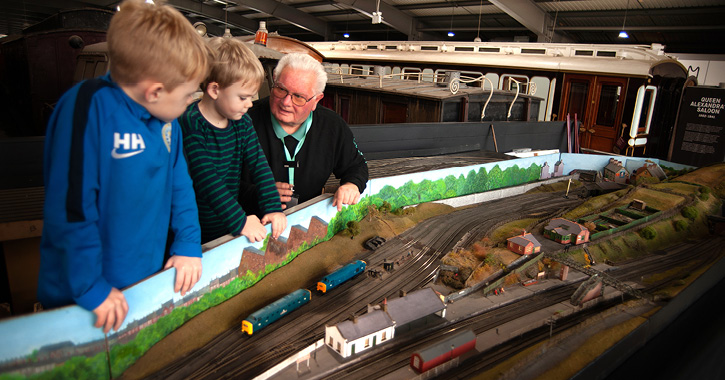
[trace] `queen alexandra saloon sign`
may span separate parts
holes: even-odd
[[[689,87],[685,89],[679,112],[674,141],[673,141],[670,161],[699,167],[718,162],[723,162],[725,158],[725,138],[724,134],[725,124],[725,88],[707,87]]]

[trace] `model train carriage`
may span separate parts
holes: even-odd
[[[311,297],[311,292],[306,289],[299,289],[281,298],[269,305],[253,313],[246,319],[242,321],[242,331],[251,335],[255,332],[274,322],[294,310],[309,302]]]
[[[350,279],[360,273],[364,272],[367,264],[361,260],[356,261],[348,264],[334,272],[326,276],[319,281],[317,285],[317,290],[323,293],[334,288]]]
[[[461,332],[416,352],[411,355],[411,360],[410,364],[412,368],[422,373],[474,349],[476,342],[476,335],[470,330],[466,330]]]

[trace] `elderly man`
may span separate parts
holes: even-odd
[[[273,173],[282,203],[289,207],[316,197],[323,192],[325,183],[332,172],[340,181],[340,186],[334,195],[333,204],[340,211],[344,205],[357,204],[368,179],[368,168],[362,153],[358,149],[350,128],[342,118],[331,110],[317,104],[323,97],[327,76],[321,64],[310,56],[303,54],[287,54],[279,62],[274,71],[274,84],[270,96],[255,103],[248,113],[252,120],[260,142]],[[241,197],[248,197],[255,192],[249,190],[251,181],[243,178],[249,189]],[[248,198],[243,203],[250,203]]]

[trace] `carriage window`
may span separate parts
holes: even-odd
[[[586,108],[586,102],[588,97],[589,83],[587,82],[578,82],[572,81],[570,84],[568,104],[567,107],[568,113],[573,114],[583,115]]]
[[[422,72],[421,81],[424,82],[433,82],[434,80],[434,71],[431,69],[424,69]]]
[[[622,89],[619,85],[606,84],[601,87],[599,106],[597,109],[596,124],[602,126],[614,127],[618,107]]]
[[[550,112],[547,112],[548,105],[550,101],[550,88],[555,85],[549,78],[545,77],[535,77],[537,76],[531,78],[531,82],[536,85],[531,89],[536,90],[532,93],[530,90],[530,94],[544,99],[539,108],[539,112],[536,116],[538,121],[550,120]]]
[[[650,105],[653,100],[653,91],[648,88],[644,94],[644,99],[642,103],[643,104],[641,114],[637,131],[638,134],[643,134],[648,133],[648,124],[651,120],[651,117],[649,113],[651,108]]]
[[[486,77],[492,82],[484,84],[484,89],[490,90],[491,84],[494,86],[494,89],[499,89],[498,85],[499,83],[499,75],[495,73],[486,73]]]
[[[420,77],[421,69],[417,68],[406,67],[402,69],[401,73],[403,74],[402,78],[404,79],[415,80],[417,81]],[[413,74],[411,75],[405,75],[407,74]]]
[[[518,85],[520,86],[518,91],[521,93],[528,93],[528,86],[529,78],[525,76],[519,75],[503,74],[501,77],[501,88],[508,91],[516,91]],[[517,80],[520,83],[516,83]]]
[[[350,65],[350,74],[357,75],[368,75],[369,73],[369,66],[357,65]]]

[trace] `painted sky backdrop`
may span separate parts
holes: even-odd
[[[70,306],[63,308],[30,315],[7,319],[0,321],[0,362],[28,355],[42,346],[69,341],[78,344],[105,338],[102,331],[94,327],[95,317],[92,313],[77,306]],[[497,165],[503,171],[516,164],[519,168],[528,168],[531,164],[542,165],[547,161],[552,171],[556,161],[563,160],[565,174],[575,169],[602,170],[612,156],[626,163],[627,167],[641,167],[647,158],[632,158],[620,156],[589,155],[564,153],[516,159],[463,167],[457,167],[370,180],[363,196],[377,194],[384,186],[388,185],[399,188],[409,181],[418,183],[425,179],[433,181],[452,175],[466,177],[471,170],[477,171],[483,166],[488,172]],[[131,308],[121,330],[135,320],[140,320],[159,308],[161,304],[171,300],[177,301],[182,297],[177,293],[173,293],[175,270],[165,270],[123,291]],[[243,249],[249,247],[261,248],[263,242],[251,243],[244,237],[238,237],[204,253],[202,277],[192,291],[202,288],[213,280],[226,274],[231,270],[239,266]],[[281,236],[288,238],[291,226],[298,225],[308,229],[310,219],[316,216],[329,223],[336,213],[336,208],[332,206],[332,197],[301,209],[288,216],[288,226]],[[649,160],[676,169],[689,168],[689,166],[653,159]],[[267,226],[268,234],[272,230]]]

